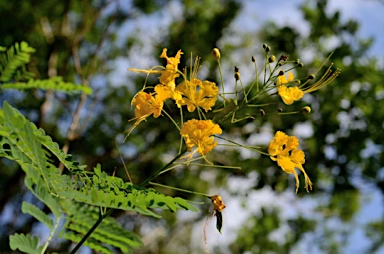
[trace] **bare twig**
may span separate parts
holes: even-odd
[[[79,49],[82,41],[85,36],[94,26],[94,25],[101,14],[102,10],[108,5],[107,3],[104,8],[100,8],[93,16],[92,22],[86,23],[84,20],[83,23],[84,25],[80,32],[76,35],[73,41],[72,50],[72,54],[74,65],[75,71],[84,86],[89,86],[89,78],[90,72],[87,73],[87,75],[84,75],[83,68],[81,64],[79,53]],[[70,144],[74,139],[78,138],[78,132],[80,117],[81,112],[84,107],[87,98],[87,94],[83,92],[82,93],[76,108],[73,114],[72,122],[70,126],[69,130],[67,134],[67,138],[62,148],[65,153],[67,153],[69,149]],[[64,166],[63,164],[59,164],[60,173],[63,173]]]

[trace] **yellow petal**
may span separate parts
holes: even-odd
[[[217,141],[215,141],[213,135],[223,133],[219,125],[214,123],[210,120],[199,120],[193,119],[184,123],[181,129],[180,133],[184,138],[189,152],[195,146],[197,146],[197,152],[202,155],[204,155],[211,151],[213,148],[217,146]]]
[[[166,85],[158,84],[160,85],[155,86],[155,88],[154,89],[157,95],[156,96],[157,99],[164,102],[166,100],[173,97],[173,93],[174,93],[170,87]]]
[[[278,88],[278,93],[283,101],[286,105],[290,105],[295,101],[300,100],[303,96],[304,94],[302,90],[295,86],[296,87],[289,87],[289,88],[284,85],[280,85]]]

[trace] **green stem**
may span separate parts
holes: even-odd
[[[175,190],[183,192],[188,193],[199,195],[206,197],[211,197],[207,194],[201,193],[188,190],[178,188],[169,186],[156,183],[152,182],[150,182],[148,183],[155,186],[159,186],[161,187]]]
[[[180,128],[171,116],[163,109],[162,111],[173,123],[177,128],[180,132]]]
[[[218,59],[217,63],[218,61],[218,66],[220,74],[220,78],[222,85],[222,91],[223,97],[225,93],[224,86],[224,81],[222,73],[222,70],[220,65],[220,61]],[[226,103],[224,99],[224,105],[225,107],[225,103]]]
[[[163,174],[171,170],[176,168],[181,165],[180,163],[180,165],[176,165],[168,168],[163,171],[159,172],[158,176],[159,175]]]
[[[46,248],[47,249],[50,242],[52,240],[55,233],[58,227],[58,226],[60,223],[62,216],[58,217],[55,224],[53,229],[52,230],[52,231],[49,236],[48,239],[41,252],[42,254],[46,252]]]
[[[264,155],[270,156],[269,154],[264,152],[260,150],[255,147],[248,146],[244,145],[241,144],[225,138],[223,137],[218,136],[216,135],[212,135],[215,137],[226,141],[240,147],[248,149],[252,151],[254,151]]]
[[[172,160],[167,164],[160,169],[158,170],[148,178],[139,185],[141,186],[145,186],[152,180],[158,176],[161,172],[165,170],[170,166],[178,159],[188,150],[186,149],[180,153]]]
[[[107,217],[112,213],[114,209],[110,209],[103,215],[100,214],[100,215],[98,219],[92,227],[87,233],[75,247],[70,253],[71,254],[75,254],[82,245],[98,226],[102,221],[103,219]]]

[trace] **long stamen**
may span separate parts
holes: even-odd
[[[320,89],[324,87],[333,81],[339,74],[341,70],[338,68],[334,71],[331,70],[333,63],[329,66],[329,67],[325,73],[318,81],[313,84],[306,87],[303,87],[309,82],[305,82],[301,87],[300,85],[301,90],[305,93],[309,93]]]

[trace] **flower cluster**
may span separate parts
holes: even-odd
[[[127,137],[137,125],[152,115],[155,119],[162,115],[169,117],[175,125],[184,141],[187,151],[191,153],[187,162],[188,164],[196,153],[202,156],[208,163],[212,164],[206,157],[218,144],[217,137],[234,145],[269,155],[283,171],[289,174],[294,174],[296,181],[296,193],[299,187],[299,179],[296,168],[304,174],[306,191],[312,190],[312,183],[303,167],[305,160],[304,152],[298,148],[299,142],[298,138],[294,136],[289,136],[281,131],[276,132],[267,149],[257,147],[245,146],[220,136],[223,132],[220,124],[229,119],[232,123],[261,116],[272,114],[261,107],[268,105],[277,105],[277,102],[265,102],[266,98],[276,100],[275,95],[279,95],[284,104],[291,105],[302,98],[307,93],[313,92],[324,87],[334,80],[340,74],[340,69],[332,70],[332,64],[318,81],[313,81],[320,70],[329,59],[329,56],[316,72],[304,78],[296,79],[292,70],[303,67],[302,63],[298,60],[290,61],[288,56],[283,55],[278,59],[273,55],[269,55],[270,47],[264,44],[263,48],[266,55],[264,66],[259,71],[254,57],[252,57],[256,71],[256,79],[246,87],[242,82],[239,68],[235,67],[234,75],[235,81],[234,90],[226,93],[220,65],[220,52],[216,47],[212,52],[213,58],[217,61],[222,85],[220,91],[216,83],[208,80],[201,81],[197,76],[200,60],[197,56],[188,76],[186,67],[179,71],[179,66],[183,52],[179,50],[174,57],[169,57],[165,48],[159,57],[166,60],[165,66],[157,66],[151,69],[145,70],[130,68],[134,72],[160,75],[158,84],[153,87],[144,86],[133,98],[132,104],[135,108],[135,122],[128,132]],[[168,114],[163,107],[165,100],[172,100],[181,111],[180,127]],[[273,114],[308,114],[312,110],[308,105],[299,110],[285,113],[282,108],[276,106],[277,110]],[[213,196],[212,201],[216,210],[220,212],[225,206],[220,197]],[[197,112],[200,119],[185,119],[182,111],[185,107],[188,112]],[[259,108],[259,114],[255,113],[254,107]],[[211,118],[205,116],[208,111]]]
[[[154,69],[150,70],[128,69],[135,72],[141,72],[149,74],[160,74],[159,79],[160,83],[155,86],[152,93],[147,93],[143,91],[138,92],[132,101],[132,105],[135,106],[135,123],[128,131],[128,136],[133,129],[142,121],[151,115],[157,118],[162,112],[164,102],[168,99],[173,99],[178,107],[186,106],[189,112],[194,112],[197,108],[200,112],[203,108],[207,113],[215,104],[219,91],[218,87],[215,83],[206,80],[202,81],[197,78],[197,71],[199,68],[199,58],[196,59],[193,71],[190,75],[190,80],[187,79],[187,73],[181,73],[178,69],[182,53],[180,49],[174,57],[167,57],[167,49],[164,49],[160,57],[166,59],[167,63],[165,67],[160,66],[160,70]],[[219,125],[212,122],[212,120],[204,120],[190,119],[181,126],[180,131],[181,136],[184,137],[188,152],[192,150],[195,146],[197,148],[192,152],[190,158],[196,152],[203,156],[212,150],[218,143],[212,135],[221,134],[222,131]],[[176,80],[181,74],[185,79],[180,83],[176,85]]]

